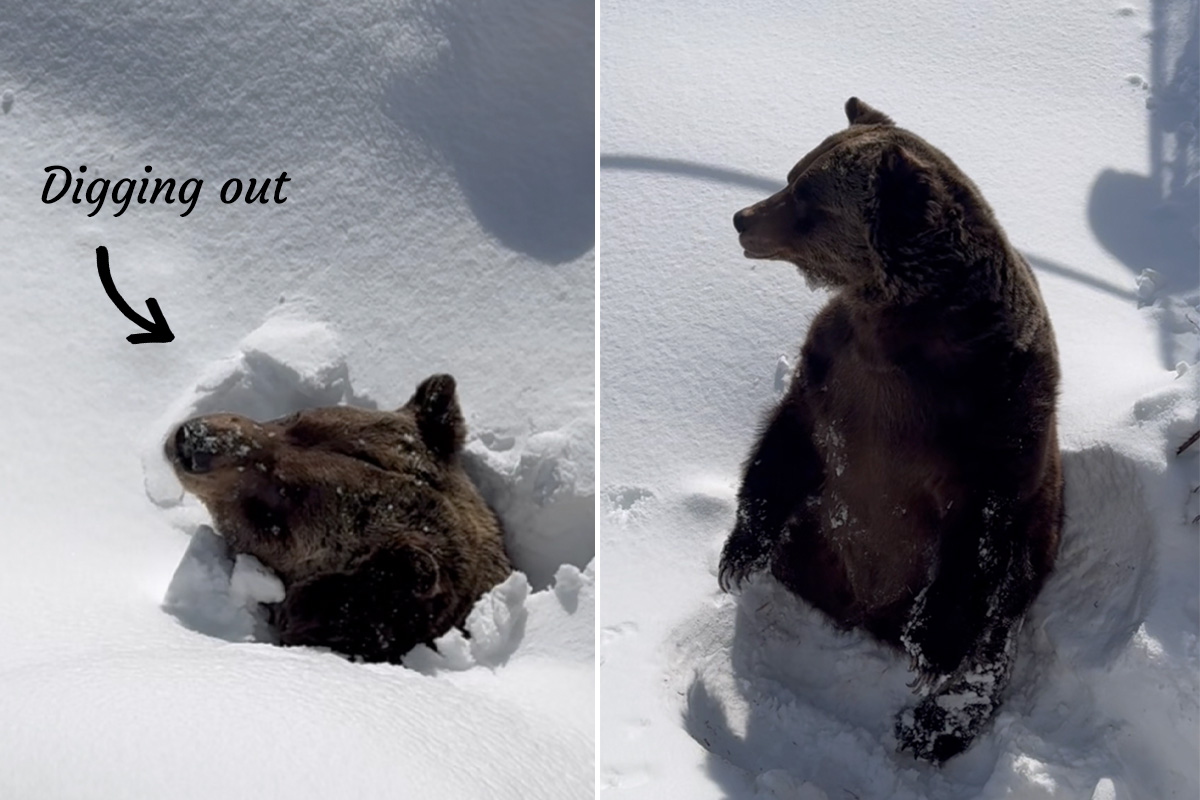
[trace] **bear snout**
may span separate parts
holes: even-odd
[[[212,439],[206,427],[199,420],[192,420],[180,426],[173,437],[169,440],[168,457],[183,471],[192,474],[201,474],[212,470],[213,453],[211,447],[206,447],[206,442]]]
[[[771,214],[772,208],[767,208],[761,203],[740,210],[734,216],[734,225],[739,235],[738,239],[746,257],[753,259],[763,259],[772,257],[779,250],[778,243],[772,240],[774,218]]]

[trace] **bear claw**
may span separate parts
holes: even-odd
[[[900,749],[910,751],[916,758],[936,764],[940,764],[964,751],[972,741],[949,724],[946,711],[939,706],[932,697],[910,709],[906,709],[896,716],[895,735]]]

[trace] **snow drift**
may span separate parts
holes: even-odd
[[[591,5],[418,2],[242,6],[154,1],[97,8],[86,3],[8,4],[0,16],[1,213],[6,244],[0,255],[0,365],[10,389],[0,399],[5,498],[0,514],[0,795],[8,797],[587,797],[593,787],[593,546],[578,510],[593,495],[594,269],[590,220],[593,157],[576,132],[592,130]],[[264,419],[300,407],[341,403],[400,405],[422,377],[452,373],[480,453],[477,480],[494,479],[494,496],[528,572],[483,601],[467,651],[447,645],[456,667],[356,664],[331,653],[266,644],[256,602],[277,597],[279,586],[250,560],[228,558],[199,506],[182,496],[157,448],[170,425],[190,413],[226,408]],[[47,167],[56,163],[101,179],[152,174],[206,181],[190,215],[176,205],[132,203],[121,217],[68,201],[40,203]],[[124,338],[137,330],[110,303],[96,275],[96,246],[108,247],[115,285],[136,310],[154,296],[177,337],[171,344],[131,346]],[[217,194],[225,179],[278,177],[287,171],[285,203],[224,205]],[[526,200],[541,193],[545,241],[493,177]],[[485,115],[487,126],[463,119],[464,108]]]
[[[1173,0],[1068,9],[1025,0],[980,8],[939,2],[917,6],[864,2],[819,6],[768,2],[749,7],[665,1],[602,7],[601,104],[601,551],[604,557],[599,675],[602,705],[600,787],[617,797],[752,798],[1093,798],[1192,797],[1199,791],[1200,555],[1196,526],[1197,449],[1174,451],[1200,424],[1200,302],[1195,213],[1197,179],[1196,2]],[[810,321],[825,302],[785,265],[744,261],[730,220],[734,212],[779,189],[794,162],[845,122],[841,107],[853,94],[947,153],[979,187],[1037,275],[1055,329],[1061,357],[1060,436],[1067,476],[1067,525],[1056,571],[1025,622],[1007,701],[975,747],[938,769],[896,752],[891,717],[913,701],[905,659],[856,634],[843,634],[765,578],[736,598],[718,592],[716,573],[721,545],[733,526],[740,469],[764,412],[777,401]]]

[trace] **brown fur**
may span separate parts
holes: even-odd
[[[208,506],[216,527],[235,552],[254,555],[282,579],[287,593],[274,618],[283,644],[317,644],[370,660],[396,661],[414,645],[431,640],[464,621],[476,599],[511,573],[499,523],[457,462],[466,431],[451,376],[439,374],[424,381],[407,404],[396,411],[374,411],[347,407],[319,408],[264,423],[233,415],[211,415],[186,421],[167,439],[166,453],[184,487]]]
[[[832,299],[813,321],[788,394],[775,409],[745,467],[737,523],[722,556],[721,582],[727,589],[762,568],[845,627],[860,627],[908,652],[929,695],[896,723],[899,743],[923,758],[940,761],[964,749],[993,713],[1011,668],[1013,645],[1021,618],[1053,563],[1061,524],[1061,471],[1054,416],[1059,370],[1053,332],[1032,271],[1008,241],[976,187],[945,155],[855,97],[845,104],[850,127],[828,138],[794,167],[784,189],[734,216],[746,256],[792,262],[808,280],[832,289]],[[981,696],[956,714],[937,698]]]

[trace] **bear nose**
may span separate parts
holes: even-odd
[[[206,432],[199,430],[194,422],[189,422],[180,426],[174,437],[174,453],[176,461],[185,472],[196,474],[204,473],[210,471],[212,467],[212,453],[199,446]]]
[[[733,217],[733,223],[736,230],[739,234],[745,233],[749,225],[749,215],[746,208],[735,213]]]

